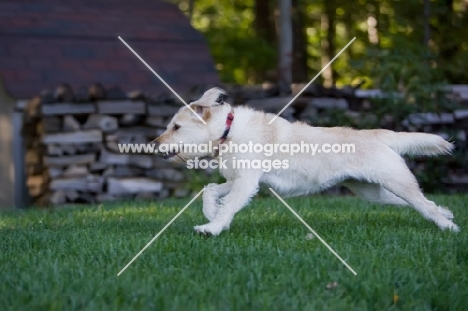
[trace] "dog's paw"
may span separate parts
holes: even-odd
[[[456,224],[452,222],[450,226],[447,228],[451,231],[457,233],[461,230],[460,229]]]
[[[446,219],[451,220],[454,218],[454,217],[453,213],[449,210],[443,207],[440,207],[439,205],[438,210]]]
[[[194,230],[198,233],[208,236],[216,236],[220,234],[223,230],[223,226],[211,223],[208,223],[208,224],[197,226],[194,227]]]
[[[452,222],[452,221],[444,219],[446,220],[438,224],[438,225],[442,230],[446,230],[447,229],[451,231],[456,233],[460,231],[459,226]]]

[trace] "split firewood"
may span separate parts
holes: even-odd
[[[153,116],[171,117],[180,110],[180,106],[171,105],[167,104],[163,104],[157,103],[159,104],[148,104],[148,115]]]
[[[95,142],[91,143],[75,143],[74,146],[76,149],[77,153],[96,153],[101,151],[103,147],[102,143],[100,142]]]
[[[57,178],[52,180],[49,186],[50,190],[65,190],[67,189],[81,191],[87,191],[88,188],[87,179],[86,177],[81,177],[77,178]]]
[[[141,168],[124,165],[116,165],[107,168],[102,175],[106,177],[126,177],[143,176],[145,172],[145,170]]]
[[[101,192],[102,190],[102,185],[103,181],[101,177],[96,176],[92,175],[89,175],[84,177],[64,178],[58,178],[51,181],[49,187],[52,190],[71,190],[80,191]]]
[[[138,168],[140,167],[130,166],[117,165],[115,166],[114,167],[114,176],[117,177],[127,177],[140,176],[144,176],[146,169]]]
[[[78,198],[79,197],[79,193],[75,190],[66,190],[65,193],[66,198],[71,202],[75,202]]]
[[[43,123],[42,122],[38,122],[36,125],[35,136],[39,136],[39,137],[43,135],[45,132],[43,125]]]
[[[44,156],[43,160],[45,165],[52,166],[65,166],[75,164],[89,164],[95,161],[97,155],[93,154],[85,154],[83,155],[78,155],[66,156],[58,157]]]
[[[47,155],[54,156],[62,156],[63,154],[63,150],[59,144],[49,144],[47,145],[46,146],[46,151]]]
[[[28,149],[25,156],[25,160],[26,164],[36,164],[40,163],[41,160],[40,153],[37,149]]]
[[[106,141],[117,141],[120,143],[136,143],[134,144],[142,143],[146,143],[151,140],[155,138],[158,134],[158,129],[147,127],[132,127],[128,128],[122,128],[117,131],[111,135],[108,135],[105,137]]]
[[[126,144],[143,144],[148,142],[148,139],[146,135],[144,134],[143,134],[122,133],[121,133],[117,135],[117,139],[119,143]]]
[[[95,128],[101,129],[103,133],[109,133],[114,131],[118,129],[118,123],[117,118],[105,115],[93,114],[88,117],[88,119],[84,125],[83,124],[83,129],[97,129]]]
[[[28,188],[30,196],[35,197],[37,197],[44,193],[46,184],[46,180],[43,175],[36,175],[32,176],[28,176],[26,184]]]
[[[70,115],[66,115],[63,119],[63,130],[66,131],[78,131],[80,128],[80,124],[74,117]]]
[[[146,103],[143,101],[121,100],[113,100],[111,101],[108,100],[104,101],[97,101],[97,109],[98,113],[105,114],[124,114],[128,113],[139,114],[146,114]]]
[[[88,175],[87,177],[88,191],[90,192],[97,193],[101,193],[103,190],[104,179],[102,176],[94,175]]]
[[[93,103],[79,103],[81,104],[73,103],[50,103],[46,104],[42,104],[41,107],[42,114],[45,116],[62,115],[72,114],[73,115],[84,114],[88,114],[95,113],[96,109]]]
[[[136,125],[141,124],[142,120],[143,120],[143,116],[139,114],[131,113],[127,113],[123,115],[122,116],[119,120],[119,124],[123,126],[132,126]]]
[[[24,111],[24,123],[27,124],[31,122],[35,122],[35,120],[39,119],[40,115],[41,105],[41,98],[39,97],[35,97],[29,101]]]
[[[142,168],[147,169],[151,168],[153,165],[153,160],[151,156],[147,155],[130,155],[130,157],[129,164],[135,166]]]
[[[75,143],[98,142],[102,141],[102,130],[92,129],[94,130],[86,130],[78,131],[67,133],[63,133],[45,134],[42,139],[43,143],[47,144],[54,143],[68,143],[72,142]]]
[[[141,155],[119,154],[113,153],[108,151],[104,149],[101,153],[100,162],[103,162],[109,164],[132,165],[139,167],[148,169],[153,166],[153,158],[148,155]]]
[[[50,167],[46,170],[48,170],[48,174],[51,179],[57,178],[58,177],[62,175],[63,169],[59,167]]]
[[[126,165],[130,164],[130,155],[128,154],[118,154],[110,152],[105,149],[103,149],[100,156],[99,162],[105,163],[109,165],[115,164],[119,164]]]
[[[89,172],[87,166],[83,165],[70,165],[63,171],[62,176],[65,177],[76,177],[87,176]]]
[[[115,141],[109,141],[105,143],[107,149],[111,151],[116,153],[120,153],[120,151],[118,147],[118,143]]]
[[[61,205],[65,203],[67,198],[66,197],[65,191],[61,190],[56,190],[58,191],[54,191],[50,196],[49,201],[54,205]]]
[[[148,178],[108,178],[108,194],[136,194],[142,192],[159,192],[162,188],[162,183],[152,180]]]
[[[105,170],[109,165],[107,163],[101,162],[94,162],[89,165],[89,168],[90,172],[99,172]]]
[[[106,177],[113,176],[114,172],[114,167],[112,166],[108,166],[110,167],[106,168],[102,174],[103,177]]]
[[[150,116],[146,118],[145,123],[150,126],[154,127],[165,128],[168,122],[164,120],[166,119],[165,118],[161,116]]]
[[[28,176],[33,175],[39,175],[43,173],[44,167],[41,162],[36,164],[30,164],[26,166],[26,172]]]
[[[62,127],[62,120],[61,118],[52,116],[53,117],[43,117],[42,120],[42,126],[45,133],[52,133],[61,131]]]
[[[75,145],[75,144],[68,143],[66,144],[61,144],[60,146],[64,154],[69,155],[73,155],[77,153],[77,149]]]

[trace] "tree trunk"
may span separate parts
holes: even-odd
[[[439,23],[442,27],[439,27],[437,30],[439,33],[440,38],[438,44],[440,50],[439,54],[442,59],[443,63],[449,62],[455,55],[458,51],[460,47],[458,44],[454,44],[453,39],[450,39],[450,36],[446,36],[444,32],[454,30],[453,22],[454,14],[453,4],[453,0],[445,0],[441,2],[443,3],[444,10],[439,10],[440,12],[437,17],[438,17]]]
[[[322,67],[329,63],[334,56],[335,52],[335,43],[334,41],[336,32],[335,29],[335,14],[336,6],[334,0],[325,0],[324,6],[324,13],[321,18],[321,28],[326,34],[321,43],[322,47]],[[330,66],[323,72],[324,84],[327,87],[331,87],[334,83],[335,79],[333,70],[332,66]]]
[[[275,33],[275,26],[271,18],[272,12],[270,5],[270,0],[256,0],[254,8],[255,13],[255,17],[254,24],[256,33],[258,37],[263,39],[269,42],[276,42]]]
[[[278,83],[279,89],[282,94],[287,94],[291,92],[292,72],[292,49],[293,45],[292,30],[291,5],[291,0],[278,0],[279,8],[279,30],[280,34],[279,39],[279,53],[278,76]]]
[[[293,9],[292,10],[293,39],[293,48],[292,71],[292,82],[306,82],[308,77],[307,74],[307,37],[305,29],[304,16],[304,11],[301,5],[301,0],[292,0]]]
[[[348,42],[354,37],[353,22],[353,16],[351,10],[345,10],[344,17],[343,15],[343,20],[345,28],[345,33],[347,43]],[[353,49],[349,48],[345,51],[349,59],[353,59],[354,58]]]
[[[188,8],[189,18],[191,22],[192,20],[195,0],[188,0]]]
[[[424,46],[429,47],[429,41],[431,36],[430,31],[430,0],[424,0],[424,37],[423,42]]]

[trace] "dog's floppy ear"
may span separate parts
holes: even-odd
[[[222,89],[217,87],[214,87],[205,92],[200,99],[191,103],[192,105],[196,105],[204,107],[213,107],[218,106],[224,104],[226,99],[228,98],[228,94]]]
[[[215,102],[221,105],[224,104],[225,101],[228,97],[227,93],[220,93],[218,96],[218,97]],[[224,92],[224,91],[220,89],[220,90]]]
[[[208,121],[211,117],[211,113],[209,107],[202,106],[200,105],[196,105],[192,104],[191,107],[195,112],[198,115],[205,121]],[[191,113],[191,117],[194,119],[200,120],[199,119],[199,118],[192,114]]]

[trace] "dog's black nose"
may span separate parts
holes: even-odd
[[[158,140],[160,138],[158,137],[156,138],[150,142],[154,147],[153,149],[155,154],[162,155],[162,154],[159,150],[159,146],[160,144]]]

